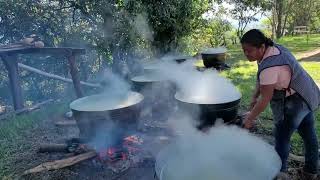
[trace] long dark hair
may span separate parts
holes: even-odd
[[[264,35],[260,30],[256,29],[252,29],[248,31],[247,31],[242,37],[240,41],[242,45],[243,44],[246,43],[258,48],[263,44],[267,47],[275,45],[274,44],[274,42],[269,38]]]

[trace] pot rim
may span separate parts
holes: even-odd
[[[227,50],[227,49],[223,47],[220,47],[216,48],[209,48],[201,52],[201,54],[215,55],[222,54],[226,54]]]
[[[129,90],[127,98],[125,98],[118,100],[120,102],[112,108],[106,107],[100,107],[95,109],[93,108],[85,108],[81,107],[81,104],[90,101],[90,99],[95,99],[97,100],[106,99],[106,101],[111,98],[118,98],[116,97],[105,94],[98,94],[87,96],[77,99],[72,102],[71,102],[69,106],[71,110],[82,112],[95,112],[110,111],[114,110],[121,109],[133,106],[140,103],[144,98],[144,96],[138,92],[130,91]],[[128,98],[132,98],[130,101],[130,103],[125,104],[121,104],[121,102],[128,100]]]
[[[183,93],[176,92],[174,96],[176,100],[177,100],[184,103],[199,105],[219,105],[231,103],[238,101],[240,101],[242,96],[241,95],[239,92],[239,96],[236,98],[232,99],[228,101],[220,101],[220,102],[218,101],[214,103],[197,102],[193,101],[187,101],[182,94]]]

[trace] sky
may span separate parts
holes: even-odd
[[[260,13],[255,16],[256,19],[259,19],[259,21],[252,22],[248,24],[247,29],[256,28],[261,28],[262,26],[262,21],[267,18],[266,16],[261,13]],[[238,24],[238,21],[234,19],[229,15],[225,15],[221,17],[230,22],[233,27],[236,28],[237,28]],[[217,10],[218,10],[219,5],[222,5],[224,8],[229,9],[233,9],[234,7],[234,5],[229,4],[225,2],[224,2],[220,4],[215,3],[213,6],[214,9]],[[214,16],[214,13],[212,12],[208,12],[203,15],[204,18],[210,18]]]

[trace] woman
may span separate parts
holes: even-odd
[[[273,41],[265,36],[260,30],[252,29],[244,34],[241,40],[242,48],[245,55],[249,61],[257,61],[258,67],[256,88],[252,97],[250,110],[247,114],[244,122],[245,128],[250,129],[254,124],[256,118],[267,106],[270,103],[273,115],[275,127],[274,129],[275,143],[275,148],[281,159],[282,163],[281,172],[278,179],[289,179],[286,174],[287,168],[287,162],[290,146],[290,138],[296,129],[304,141],[305,149],[305,165],[301,173],[304,179],[316,179],[317,175],[318,161],[318,143],[314,123],[314,117],[313,113],[318,107],[320,103],[320,91],[316,84],[304,69],[300,65],[291,53],[285,47],[273,43]]]

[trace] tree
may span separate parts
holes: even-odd
[[[317,18],[317,14],[319,7],[319,1],[317,0],[309,0],[305,1],[299,0],[275,0],[272,4],[272,24],[273,34],[275,34],[276,38],[279,38],[283,36],[286,28],[289,32],[293,32],[294,25],[295,26],[301,25],[305,26],[309,26],[311,22],[315,22]]]
[[[277,39],[278,39],[283,36],[284,32],[287,22],[288,18],[292,12],[293,8],[293,5],[297,2],[294,0],[275,0],[273,4],[272,5],[272,21],[273,37],[275,33]]]
[[[233,5],[233,9],[230,9],[229,13],[234,19],[238,21],[237,31],[237,35],[239,39],[242,37],[246,29],[247,25],[251,22],[259,20],[255,17],[255,16],[263,13],[270,8],[270,5],[268,1],[247,0],[246,0],[229,0],[228,2]]]
[[[226,36],[226,32],[230,31],[231,29],[231,25],[228,21],[220,19],[221,18],[217,18],[210,21],[208,29],[211,36],[210,40],[211,46],[215,47],[218,46],[226,46],[227,44]]]
[[[154,40],[152,44],[156,49],[158,49],[160,54],[175,50],[176,49],[181,38],[191,34],[196,29],[201,25],[202,14],[210,9],[211,1],[209,0],[150,0],[142,0],[144,6],[145,6],[148,17],[149,22],[153,30]]]

